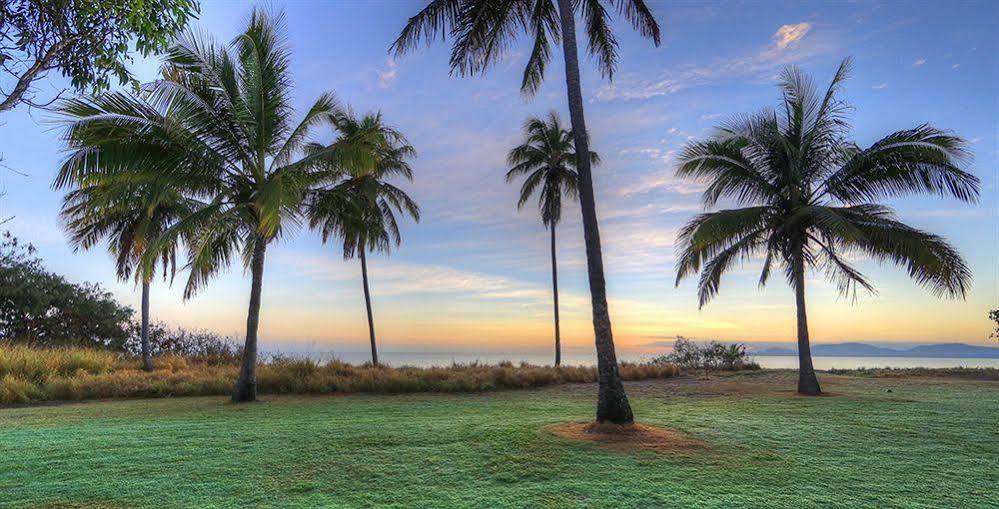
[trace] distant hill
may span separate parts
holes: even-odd
[[[993,347],[955,343],[924,345],[920,345],[905,349],[896,349],[871,345],[862,343],[842,343],[838,344],[825,344],[811,345],[812,356],[835,357],[912,357],[935,358],[999,358],[999,347]],[[751,351],[752,355],[771,356],[794,356],[798,354],[796,348],[781,348],[777,347]]]

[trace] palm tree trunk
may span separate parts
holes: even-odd
[[[797,316],[797,340],[799,363],[799,369],[798,392],[807,395],[819,395],[821,392],[813,366],[810,350],[810,345],[806,311],[804,271],[804,259],[802,247],[798,247],[795,251],[793,263],[793,271]]]
[[[554,366],[559,367],[561,363],[560,327],[559,316],[559,309],[558,286],[556,248],[556,239],[555,226],[553,223],[550,228],[551,230],[551,250],[552,272],[553,295],[554,313],[555,347],[555,357]]]
[[[261,295],[265,253],[267,243],[264,238],[256,237],[251,262],[251,290],[247,321],[247,329],[240,373],[232,398],[234,403],[255,401],[257,394],[257,381],[255,372],[257,357],[257,351],[259,316],[261,304]]]
[[[372,310],[370,298],[365,251],[362,241],[360,252],[360,257],[362,272],[363,287],[367,314],[372,360],[373,365],[378,365],[378,360]]]
[[[619,375],[607,302],[600,241],[592,180],[587,131],[585,125],[575,30],[575,21],[571,0],[558,0],[561,21],[564,58],[569,110],[574,139],[579,179],[579,192],[583,223],[597,356],[599,389],[596,418],[598,422],[633,423],[633,414]]]
[[[555,348],[555,357],[554,366],[559,367],[561,363],[561,352],[560,331],[559,308],[557,268],[556,245],[556,239],[555,224],[550,225],[551,235],[551,251],[552,273],[554,316]]]
[[[143,367],[145,371],[153,371],[153,362],[149,337],[150,315],[150,283],[143,277],[141,304],[141,325],[140,338]]]

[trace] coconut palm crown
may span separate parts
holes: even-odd
[[[381,114],[369,114],[359,119],[348,112],[336,115],[334,122],[343,140],[364,140],[358,143],[367,151],[364,157],[338,164],[332,172],[342,177],[341,181],[312,191],[308,203],[308,217],[310,227],[319,231],[324,243],[336,238],[342,243],[344,259],[360,258],[373,364],[378,364],[378,359],[367,271],[366,252],[388,252],[402,243],[396,213],[408,215],[418,222],[420,217],[419,207],[403,190],[387,181],[395,176],[412,181],[413,173],[407,160],[415,156],[415,150],[400,132],[384,123]],[[325,149],[321,144],[309,144],[306,152],[318,152]]]
[[[858,288],[873,292],[874,286],[851,262],[858,254],[904,267],[912,278],[941,296],[964,297],[971,280],[971,272],[961,256],[943,238],[900,222],[891,208],[877,201],[918,193],[927,193],[974,203],[979,197],[979,179],[960,168],[969,155],[963,139],[927,125],[892,133],[864,149],[848,139],[847,105],[837,97],[850,68],[849,58],[840,65],[829,87],[820,94],[807,75],[795,67],[786,68],[780,75],[781,103],[779,109],[737,118],[719,127],[712,139],[688,143],[679,159],[676,175],[706,182],[702,203],[709,208],[723,202],[741,207],[700,214],[680,230],[676,283],[699,272],[698,293],[701,307],[719,292],[721,276],[739,261],[762,256],[761,286],[767,283],[774,269],[781,270],[795,292],[798,317],[799,393],[820,394],[811,360],[805,301],[805,272],[809,269],[823,271],[843,294],[854,294]]]
[[[541,86],[554,46],[562,47],[567,98],[576,154],[590,154],[585,118],[576,35],[576,16],[582,19],[589,52],[595,59],[603,76],[610,79],[617,67],[619,43],[611,27],[611,10],[616,11],[644,37],[652,39],[657,47],[660,43],[660,29],[657,21],[643,0],[431,0],[427,6],[409,20],[390,49],[399,55],[437,38],[452,39],[450,65],[452,74],[471,75],[482,73],[502,60],[518,35],[523,34],[531,39],[532,47],[521,81],[521,92],[528,96],[534,95]],[[581,157],[577,165],[579,193],[599,376],[596,421],[624,424],[633,422],[634,416],[620,377],[606,293],[606,285],[590,163],[589,158]]]
[[[118,278],[123,281],[133,278],[142,285],[140,344],[144,368],[150,371],[153,367],[151,347],[149,343],[149,299],[150,285],[156,265],[144,265],[141,260],[147,256],[160,262],[164,277],[172,280],[176,272],[177,241],[158,244],[158,252],[146,254],[146,250],[174,223],[191,212],[193,205],[162,179],[122,183],[109,174],[92,174],[84,186],[70,190],[64,198],[61,215],[74,250],[91,248],[103,241],[107,242],[108,251],[115,257]]]
[[[301,206],[309,188],[329,178],[329,168],[364,153],[351,151],[346,143],[334,144],[305,154],[303,147],[313,127],[330,123],[340,108],[331,93],[322,94],[297,123],[291,101],[290,53],[285,42],[283,16],[254,9],[244,30],[229,45],[220,45],[194,31],[187,32],[166,52],[161,79],[146,85],[137,97],[120,92],[66,101],[58,109],[65,118],[70,154],[56,178],[55,186],[86,186],[98,175],[120,182],[163,181],[192,204],[192,210],[160,235],[145,252],[142,264],[151,265],[162,246],[182,240],[188,252],[185,298],[190,297],[238,257],[249,270],[252,279],[243,362],[233,401],[253,401],[256,397],[255,367],[264,258],[267,246],[300,221]]]
[[[542,222],[550,230],[555,344],[555,366],[560,366],[561,354],[556,243],[556,227],[562,218],[562,197],[565,196],[573,200],[577,199],[579,193],[577,163],[572,132],[564,128],[557,114],[551,111],[546,119],[532,117],[524,123],[524,143],[510,150],[507,163],[511,166],[506,175],[508,184],[520,177],[524,177],[519,194],[518,209],[522,208],[537,192],[539,210]],[[591,151],[590,163],[599,165],[599,156]]]

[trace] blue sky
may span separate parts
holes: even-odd
[[[854,139],[863,146],[892,131],[929,123],[969,139],[975,158],[967,167],[983,180],[982,202],[976,206],[933,198],[907,198],[892,203],[907,222],[947,236],[968,259],[976,277],[967,301],[940,300],[908,280],[903,269],[859,262],[879,287],[879,294],[846,301],[818,273],[809,280],[810,325],[814,341],[987,341],[986,310],[997,305],[997,117],[997,5],[986,3],[855,4],[651,2],[663,29],[663,45],[657,49],[617,21],[622,61],[613,83],[602,80],[591,61],[584,64],[583,87],[593,147],[604,158],[595,181],[615,335],[621,348],[638,350],[672,335],[751,341],[788,341],[794,334],[793,297],[779,278],[763,290],[756,288],[756,265],[750,262],[724,279],[720,297],[698,311],[694,280],[674,288],[674,235],[679,226],[700,210],[698,185],[672,178],[673,156],[688,139],[704,137],[721,119],[776,104],[775,72],[783,65],[800,65],[824,85],[843,57],[854,56],[854,72],[843,95],[853,106]],[[296,103],[301,111],[326,89],[357,111],[379,110],[417,147],[416,181],[405,185],[424,210],[421,223],[403,225],[404,246],[389,257],[373,256],[369,263],[378,336],[383,350],[548,348],[551,336],[550,283],[547,236],[533,208],[516,211],[516,188],[503,182],[505,154],[518,140],[523,119],[555,110],[567,118],[561,62],[556,58],[538,95],[526,100],[517,89],[528,47],[516,44],[502,63],[482,78],[449,77],[446,45],[440,44],[395,60],[386,51],[407,18],[421,6],[413,2],[278,2],[287,15]],[[367,338],[358,262],[342,260],[337,247],[322,245],[315,234],[303,230],[268,252],[261,332],[265,346],[305,345],[322,349],[361,350]],[[38,246],[49,266],[75,280],[99,281],[132,306],[139,302],[132,284],[115,282],[111,259],[105,252],[71,253],[57,219],[61,195],[49,187],[63,153],[58,131],[46,113],[21,109],[0,116],[3,196],[0,213],[14,218],[5,226]],[[157,284],[153,292],[153,317],[168,322],[240,335],[244,328],[249,281],[240,267],[233,267],[192,300],[182,302],[180,285]],[[564,337],[569,347],[587,348],[592,341],[579,214],[573,211],[558,229]],[[250,8],[238,2],[205,2],[198,28],[227,41],[238,32]],[[157,60],[139,60],[134,65],[140,80],[155,77]],[[60,84],[56,78],[39,90]]]

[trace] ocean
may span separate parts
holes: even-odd
[[[460,352],[423,352],[379,351],[379,360],[384,364],[395,366],[444,366],[456,363],[474,363],[494,364],[504,361],[542,365],[553,364],[552,353],[535,351],[523,352],[490,352],[482,353]],[[831,357],[813,356],[813,362],[817,370],[831,369],[927,367],[936,368],[959,367],[984,367],[999,368],[999,359],[971,358],[884,357]],[[335,359],[354,364],[360,364],[370,360],[370,351],[303,351],[287,352],[270,350],[261,352],[265,355],[285,355],[293,357],[307,357],[323,362]],[[754,356],[749,356],[764,368],[797,368],[797,356]],[[563,352],[563,365],[594,365],[596,361],[594,353],[567,350]],[[624,351],[618,353],[619,360],[634,362],[648,361],[657,355]]]

